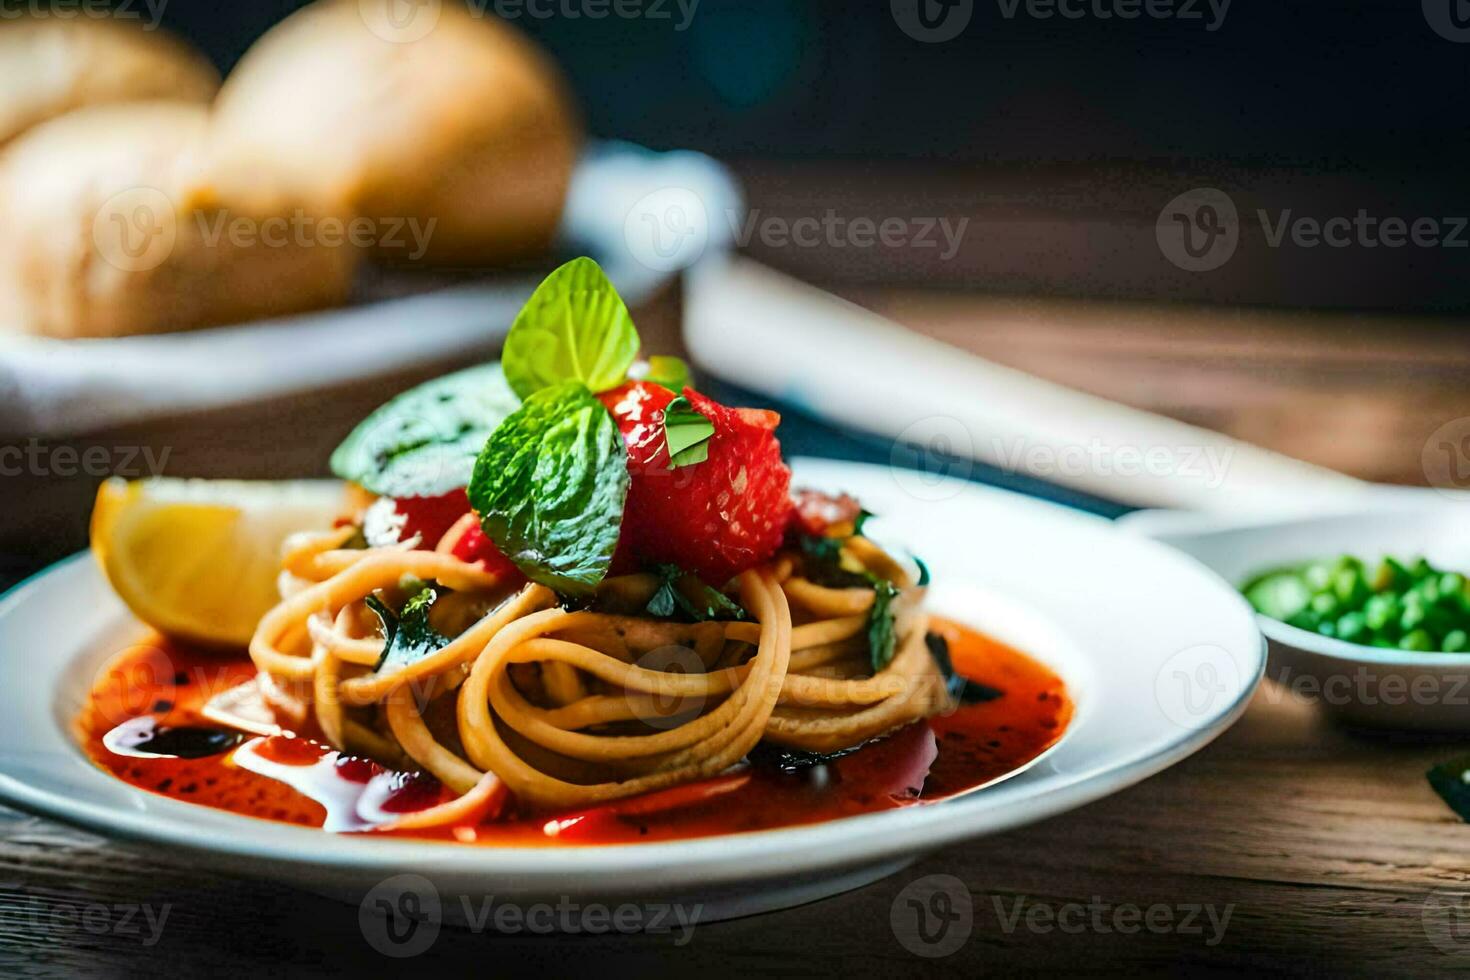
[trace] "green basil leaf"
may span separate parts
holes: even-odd
[[[629,374],[630,378],[659,385],[673,392],[677,395],[682,393],[686,387],[692,387],[692,379],[689,367],[680,357],[655,355],[649,357],[647,362],[640,362],[634,365]]]
[[[531,579],[569,596],[588,593],[605,577],[616,548],[629,481],[623,437],[609,412],[582,383],[573,381],[535,392],[493,432],[478,459],[469,485],[469,499],[481,518],[483,529],[501,551]]]
[[[661,564],[655,570],[662,582],[648,602],[645,610],[651,615],[661,618],[672,618],[681,613],[691,621],[738,621],[746,619],[746,612],[741,606],[724,593],[706,584],[697,576],[673,564]]]
[[[820,535],[801,535],[797,541],[805,559],[802,570],[804,577],[815,584],[829,588],[865,588],[875,586],[880,580],[870,572],[844,567],[842,551],[849,538]]]
[[[662,412],[666,444],[672,469],[704,462],[708,457],[708,443],[714,432],[714,427],[710,420],[694,409],[688,400],[681,395],[669,403]]]
[[[901,592],[892,582],[881,579],[874,586],[874,599],[868,613],[866,631],[870,649],[871,664],[875,673],[882,671],[893,660],[896,650],[896,617],[892,605]]]
[[[401,669],[446,646],[451,640],[430,626],[428,614],[439,597],[439,588],[435,585],[426,585],[405,603],[400,613],[395,614],[375,595],[366,596],[365,603],[380,619],[385,637],[385,647],[374,669],[379,672]]]
[[[331,470],[339,477],[356,483],[374,493],[395,498],[439,495],[467,485],[477,455],[499,423],[518,407],[519,401],[509,387],[499,364],[488,364],[446,375],[398,395],[365,418],[331,456]]]
[[[512,390],[524,400],[537,392],[568,381],[580,381],[593,393],[613,389],[624,381],[641,344],[631,316],[619,294],[595,261],[583,256],[560,267],[542,282],[515,320],[505,342],[503,356],[506,377]]]

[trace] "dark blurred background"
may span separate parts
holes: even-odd
[[[1470,156],[1470,42],[1470,10],[1463,0],[1366,0],[1356,3],[1171,0],[1064,0],[1061,8],[1018,0],[644,0],[640,17],[586,17],[597,5],[553,0],[479,0],[482,8],[502,13],[552,51],[571,78],[593,134],[712,153],[736,167],[759,214],[780,216],[969,217],[972,223],[956,255],[848,249],[841,254],[749,244],[748,251],[773,264],[826,283],[909,283],[1016,293],[1242,303],[1273,306],[1444,312],[1470,310],[1470,230],[1442,247],[1266,247],[1257,211],[1304,216],[1449,217],[1470,214],[1465,175]],[[1151,239],[1160,209],[1174,196],[1198,185],[1223,189],[1239,206],[1242,229],[1239,257],[1206,276],[1164,262]],[[260,33],[303,3],[277,0],[240,4],[171,0],[162,23],[192,39],[227,71]],[[903,29],[917,3],[934,22],[965,25],[952,38],[926,43]]]

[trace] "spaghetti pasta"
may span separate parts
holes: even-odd
[[[547,809],[600,803],[717,775],[740,762],[759,742],[822,753],[847,749],[938,711],[948,703],[944,677],[925,647],[926,619],[919,607],[923,591],[899,563],[861,535],[842,542],[841,560],[895,584],[895,655],[875,672],[865,631],[873,589],[829,587],[802,576],[802,555],[788,552],[737,577],[733,586],[748,617],[692,623],[628,612],[645,604],[660,583],[648,573],[608,578],[586,608],[564,609],[554,591],[453,557],[454,546],[473,525],[468,514],[431,546],[347,549],[344,530],[297,536],[283,558],[282,601],[261,620],[249,652],[268,685],[302,698],[325,739],[340,750],[425,770],[468,801],[449,816],[490,795],[493,776],[524,806]],[[433,581],[446,592],[431,614],[448,642],[405,665],[382,664],[385,640],[366,603],[370,596],[403,593],[405,584]]]

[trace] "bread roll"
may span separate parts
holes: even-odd
[[[67,19],[50,16],[0,21],[0,146],[39,123],[86,105],[156,99],[208,102],[219,88],[219,74],[204,57],[166,33],[143,30],[140,24],[78,16]]]
[[[292,15],[258,41],[227,80],[217,103],[218,138],[243,166],[259,160],[287,169],[295,185],[379,222],[386,237],[398,222],[414,221],[429,234],[424,261],[454,264],[498,263],[546,250],[557,228],[579,141],[573,109],[551,61],[515,30],[492,17],[477,17],[446,0],[408,6],[393,0],[323,0]],[[385,239],[374,251],[387,259],[412,259],[412,238],[401,230],[396,243]]]
[[[106,337],[222,324],[337,304],[346,299],[359,250],[345,240],[343,220],[276,186],[267,170],[238,186],[219,180],[208,142],[208,110],[204,105],[175,102],[141,102],[81,109],[37,127],[10,145],[0,159],[0,297],[6,304],[0,324],[54,337]]]

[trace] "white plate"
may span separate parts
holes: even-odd
[[[1154,542],[1118,533],[1106,521],[1006,492],[879,466],[803,460],[796,462],[797,485],[851,491],[885,519],[878,532],[904,538],[933,570],[935,610],[1015,642],[1057,670],[1072,688],[1078,711],[1066,739],[1027,772],[967,797],[816,825],[673,843],[575,848],[500,848],[337,836],[195,806],[136,790],[92,767],[76,746],[69,727],[97,667],[137,630],[91,561],[77,555],[15,590],[0,606],[0,800],[120,838],[158,842],[202,867],[214,865],[355,899],[405,871],[440,895],[448,915],[452,896],[516,901],[699,902],[703,920],[796,904],[868,882],[944,845],[1041,820],[1127,787],[1191,754],[1217,736],[1243,711],[1264,667],[1263,643],[1250,610],[1232,588],[1189,558]]]

